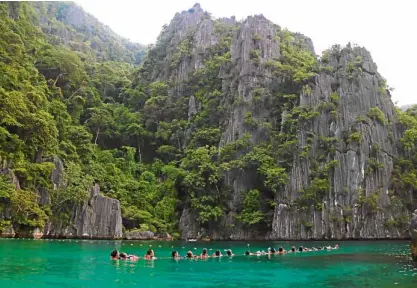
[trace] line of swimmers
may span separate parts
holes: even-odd
[[[290,253],[303,252],[317,251],[324,250],[332,250],[339,249],[339,245],[337,243],[334,247],[328,246],[321,247],[315,248],[317,247],[308,248],[301,245],[298,249],[293,245],[290,250],[286,250],[282,247],[279,248],[278,251],[274,248],[268,248],[268,252],[262,251],[252,252],[248,250],[243,254],[246,256],[275,255]],[[210,256],[207,249],[205,247],[200,255],[194,255],[192,251],[187,251],[185,258],[179,255],[178,251],[174,250],[172,251],[171,256],[172,259],[201,259],[216,258],[225,256],[230,257],[234,256],[234,255],[231,249],[225,250],[227,255],[223,255],[220,250],[217,250]],[[110,260],[128,260],[135,261],[141,258],[135,255],[129,255],[125,253],[121,253],[117,250],[111,251]],[[143,258],[146,260],[152,260],[157,259],[153,250],[149,248]]]

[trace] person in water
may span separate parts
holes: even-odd
[[[172,259],[180,259],[181,258],[179,254],[175,249],[173,252],[172,250]]]
[[[135,261],[139,259],[139,257],[135,255],[128,255],[125,253],[120,253],[120,259],[123,260],[128,260]]]
[[[268,254],[276,254],[276,252],[275,248],[268,248]]]
[[[285,254],[286,252],[285,248],[284,250],[283,247],[281,247],[278,249],[278,253],[276,254]]]
[[[300,246],[298,250],[299,252],[303,252],[304,251],[304,247],[302,246]]]
[[[207,249],[205,247],[202,251],[202,252],[200,256],[201,259],[205,259],[209,258]]]
[[[296,247],[294,246],[292,246],[290,250],[291,253],[295,253],[296,251]]]
[[[110,259],[113,260],[118,260],[120,259],[120,255],[118,250],[113,250],[110,255]]]
[[[149,260],[155,259],[154,255],[154,251],[152,249],[148,249],[148,250],[145,256],[144,255],[144,259]]]
[[[193,251],[188,251],[186,255],[186,258],[191,259],[197,259],[200,257],[197,255],[195,255],[191,252]]]
[[[216,251],[213,255],[213,257],[222,257],[223,256],[220,251],[221,250],[216,250]]]
[[[227,256],[230,257],[234,256],[234,254],[233,254],[231,249],[228,249],[226,252]]]

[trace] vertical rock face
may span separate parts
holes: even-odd
[[[87,238],[93,238],[97,239],[104,238],[108,238],[113,239],[122,237],[122,222],[120,204],[118,200],[101,195],[99,186],[97,184],[90,189],[90,199],[84,203],[84,205],[77,207],[73,216],[73,236]]]
[[[385,90],[381,88],[382,77],[378,73],[369,52],[362,48],[348,46],[329,55],[328,63],[333,72],[329,75],[323,73],[316,76],[314,86],[311,92],[300,95],[300,105],[317,105],[323,101],[331,102],[330,95],[338,95],[340,99],[336,114],[323,113],[299,131],[298,141],[300,147],[305,147],[308,134],[313,135],[310,153],[311,158],[306,160],[296,157],[290,175],[289,183],[281,195],[278,195],[273,224],[271,238],[297,239],[308,238],[371,238],[404,237],[402,229],[388,227],[387,223],[391,220],[408,215],[407,211],[390,200],[391,175],[393,171],[393,159],[397,154],[394,138],[398,133],[394,124],[395,116],[394,107]],[[324,162],[337,161],[338,165],[330,175],[330,188],[322,203],[322,210],[318,211],[312,207],[307,211],[288,208],[284,199],[295,201],[300,196],[299,192],[308,184],[311,164],[310,159],[320,157],[320,139],[331,139],[335,142],[335,151],[324,156]],[[381,111],[381,119],[367,119],[371,111]],[[350,141],[345,138],[355,132],[361,137],[360,141]],[[353,71],[349,70],[355,60],[358,67]],[[301,223],[312,223],[306,229]],[[375,201],[372,207],[371,198]],[[374,168],[376,161],[378,168]]]
[[[6,178],[10,179],[11,183],[17,188],[15,189],[20,189],[20,185],[18,179],[14,173],[9,167],[8,163],[5,160],[3,164],[1,157],[0,160],[0,176],[6,177]],[[11,220],[12,216],[11,209],[9,201],[8,202],[6,198],[0,198],[0,221],[6,221]],[[14,229],[11,225],[7,227],[3,227],[3,231],[0,231],[0,237],[7,238],[11,238],[15,237],[16,234]]]
[[[413,214],[413,217],[411,221],[410,227],[410,231],[412,239],[411,246],[412,257],[414,261],[417,261],[417,210],[415,210]]]
[[[89,198],[81,205],[75,207],[74,206],[69,225],[62,227],[62,223],[48,222],[43,233],[44,237],[61,238],[82,238],[105,239],[116,239],[122,237],[122,224],[120,203],[118,200],[104,196],[100,194],[100,187],[96,184],[89,190]],[[64,176],[65,170],[63,161],[58,157],[54,157],[53,162],[55,167],[51,175],[51,180],[53,184],[53,189],[64,189]],[[44,192],[48,195],[46,190]]]
[[[80,238],[103,239],[117,239],[122,237],[122,223],[120,203],[118,200],[104,196],[100,194],[100,188],[96,183],[90,190],[90,194],[89,199],[85,201],[82,205],[75,207],[69,225],[65,227],[61,227],[54,225],[57,223],[49,223],[45,230],[45,237],[60,238]]]
[[[197,98],[192,94],[191,83],[200,68],[204,68],[207,59],[219,52],[218,48],[222,41],[221,26],[235,27],[229,48],[230,60],[223,64],[217,77],[221,83],[222,101],[225,111],[219,122],[221,133],[219,148],[232,144],[249,134],[249,141],[253,147],[271,140],[271,126],[285,136],[285,129],[293,114],[288,101],[280,103],[270,99],[292,97],[290,101],[303,111],[314,111],[314,115],[304,121],[299,116],[290,164],[287,183],[278,189],[273,196],[274,208],[270,211],[263,202],[262,209],[271,220],[264,229],[244,226],[235,218],[242,208],[244,193],[251,189],[265,189],[256,169],[231,169],[224,172],[225,185],[232,189],[231,197],[227,199],[225,216],[203,227],[197,222],[198,214],[185,204],[180,220],[181,238],[196,238],[208,236],[215,239],[288,239],[393,238],[406,237],[404,223],[410,214],[395,194],[391,180],[394,167],[394,158],[398,156],[396,140],[400,138],[402,132],[397,124],[395,110],[384,80],[379,74],[369,52],[364,48],[348,46],[343,48],[335,46],[328,50],[314,66],[312,74],[299,81],[300,75],[287,76],[286,72],[299,64],[298,59],[306,52],[316,58],[312,41],[303,35],[283,30],[261,15],[252,16],[239,23],[234,18],[214,20],[196,4],[192,9],[177,14],[160,35],[158,44],[149,52],[149,60],[145,64],[150,81],[165,81],[169,83],[171,98],[188,97],[188,121],[201,110],[196,106]],[[320,197],[300,202],[308,191],[315,189],[313,178],[324,171],[322,178],[325,188],[319,191]],[[248,125],[248,118],[252,119],[258,125]],[[289,42],[295,50],[285,50]],[[277,163],[282,163],[285,159],[277,159]],[[288,57],[295,57],[292,61],[288,62]],[[237,151],[240,157],[244,152]]]

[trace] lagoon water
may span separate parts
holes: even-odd
[[[251,251],[266,250],[270,247],[283,247],[288,249],[293,245],[317,246],[332,245],[336,242],[212,242],[208,243],[188,242],[155,242],[67,240],[32,240],[0,239],[0,287],[10,288],[31,287],[101,287],[246,287],[379,287],[417,287],[417,266],[409,261],[409,243],[405,241],[349,242],[338,242],[341,248],[337,250],[266,256],[242,256],[249,243]],[[199,254],[203,248],[211,249],[211,254],[217,249],[232,249],[235,256],[231,258],[200,260],[182,260],[176,261],[169,259],[173,247],[183,256],[189,249]],[[109,254],[114,249],[143,257],[150,244],[159,259],[151,261],[141,259],[137,262],[109,260]]]

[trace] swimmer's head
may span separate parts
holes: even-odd
[[[172,258],[175,258],[179,256],[177,251],[173,250],[175,251],[172,251]]]
[[[304,246],[300,246],[298,250],[298,251],[302,252],[304,250],[303,247]]]
[[[250,255],[250,251],[246,251],[245,254],[246,255]]]
[[[186,257],[188,258],[192,258],[193,256],[193,255],[192,251],[188,251],[186,255],[188,255]]]
[[[281,247],[277,250],[280,252],[283,252],[283,247]]]
[[[148,256],[152,256],[153,258],[154,254],[154,251],[152,249],[148,249],[147,254]]]
[[[118,250],[113,250],[111,253],[111,257],[115,258],[118,257],[119,253]]]
[[[232,252],[229,248],[226,252],[228,256],[232,256]]]
[[[294,246],[292,246],[291,251],[294,252],[296,251],[296,247]]]
[[[123,259],[127,259],[127,254],[125,253],[120,253],[120,258]]]
[[[276,252],[275,248],[271,248],[270,247],[269,252],[274,253]]]
[[[207,254],[207,250],[205,247],[202,251],[202,254],[205,255]]]
[[[215,254],[216,256],[220,256],[221,254],[220,255],[220,250],[216,250]]]

